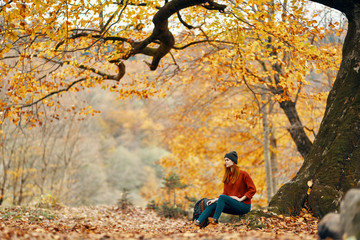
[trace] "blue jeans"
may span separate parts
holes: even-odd
[[[203,213],[199,216],[198,221],[201,223],[206,220],[211,215],[214,210],[215,212],[213,218],[217,220],[218,220],[222,212],[229,214],[235,215],[239,215],[248,213],[249,212],[251,208],[251,204],[246,204],[242,202],[240,202],[226,195],[220,195],[217,202],[214,203],[206,207]]]

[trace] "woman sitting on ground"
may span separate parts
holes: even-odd
[[[233,151],[226,154],[224,158],[225,162],[225,173],[223,178],[224,188],[223,194],[218,197],[219,198],[212,199],[207,202],[207,206],[204,211],[195,222],[195,225],[201,226],[204,222],[204,221],[208,220],[209,224],[216,225],[219,219],[222,212],[229,214],[236,215],[240,215],[245,214],[249,212],[251,208],[251,199],[256,192],[256,188],[249,174],[241,169],[237,166],[238,158],[237,153]],[[214,212],[213,217],[210,217],[213,212]]]

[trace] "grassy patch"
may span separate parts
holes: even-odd
[[[41,221],[47,219],[47,220],[51,220],[55,219],[55,214],[48,210],[44,209],[35,208],[15,207],[7,207],[0,209],[0,218],[2,219],[11,220],[21,220],[33,222],[36,221]]]

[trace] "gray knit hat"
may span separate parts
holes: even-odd
[[[236,164],[237,164],[238,160],[238,156],[236,151],[232,151],[230,152],[225,154],[224,158],[227,158],[231,160]]]

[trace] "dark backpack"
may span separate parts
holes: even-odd
[[[198,200],[195,204],[194,208],[193,217],[192,221],[197,220],[201,214],[206,208],[207,206],[207,202],[211,199],[205,198],[201,198],[203,199]],[[203,228],[207,226],[208,224],[208,220],[206,219],[200,226],[200,228]],[[214,210],[211,215],[212,217],[214,213]]]

